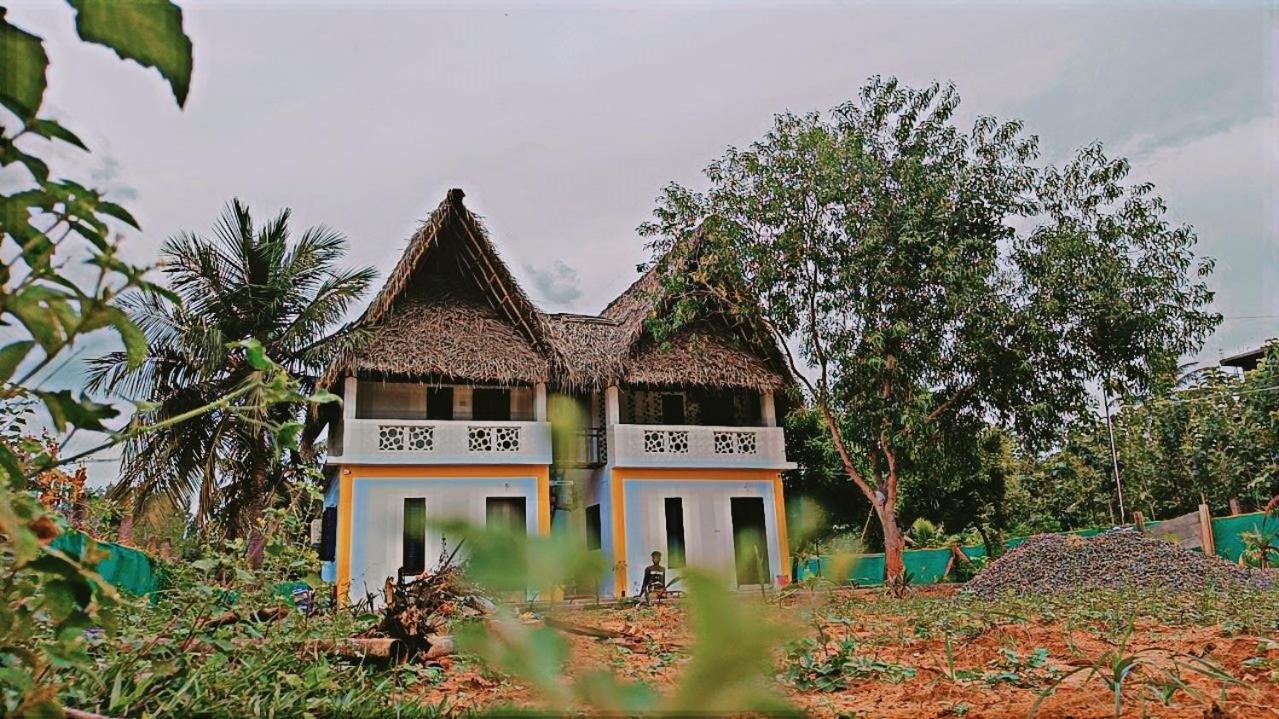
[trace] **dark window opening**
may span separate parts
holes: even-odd
[[[474,388],[473,393],[473,419],[487,421],[509,421],[511,414],[511,398],[509,389],[487,388]]]
[[[601,510],[600,505],[596,504],[587,507],[585,513],[586,535],[586,548],[589,550],[600,549],[602,545]]]
[[[427,391],[427,420],[453,420],[453,387],[430,387]]]
[[[762,396],[753,392],[744,393],[744,408],[745,412],[744,423],[747,426],[762,426]]]
[[[731,519],[734,536],[734,545],[737,582],[739,586],[771,584],[766,532],[764,502],[762,498],[750,497],[732,497],[731,502]]]
[[[403,504],[403,518],[402,575],[407,576],[422,574],[425,570],[425,545],[426,525],[425,498],[405,498]]]
[[[321,532],[319,552],[319,560],[324,561],[335,561],[337,513],[337,507],[326,507],[323,511],[321,522]]]
[[[701,421],[702,425],[717,426],[732,426],[737,424],[733,393],[725,391],[707,391],[700,396]]]
[[[514,534],[526,534],[526,499],[522,497],[487,497],[486,502],[486,528],[491,529],[507,530]]]
[[[662,394],[662,423],[669,425],[681,425],[685,424],[685,411],[684,396],[677,394]]]
[[[667,543],[667,566],[671,568],[680,568],[685,566],[686,560],[686,552],[682,498],[666,498],[664,502]]]

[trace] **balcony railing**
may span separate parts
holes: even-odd
[[[613,436],[610,446],[612,463],[622,467],[703,467],[784,469],[794,466],[786,461],[783,429],[779,427],[751,427],[619,424],[612,428]]]
[[[349,464],[367,463],[382,464],[551,464],[551,432],[549,422],[512,422],[469,420],[443,421],[384,419],[349,419],[343,429],[343,453],[334,459]]]

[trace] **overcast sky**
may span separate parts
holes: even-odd
[[[502,253],[544,310],[595,312],[630,282],[644,253],[634,228],[647,218],[659,189],[670,180],[698,186],[703,166],[730,145],[746,145],[764,132],[776,111],[824,109],[847,99],[873,74],[894,75],[911,84],[953,80],[961,91],[965,122],[977,113],[1024,120],[1051,162],[1096,139],[1133,162],[1133,179],[1153,181],[1177,220],[1197,227],[1201,253],[1216,257],[1216,309],[1228,317],[1200,355],[1207,363],[1279,334],[1279,240],[1276,226],[1279,159],[1274,63],[1277,41],[1275,11],[1258,4],[1021,5],[761,3],[644,4],[566,3],[544,8],[496,4],[182,3],[196,57],[188,107],[179,111],[157,73],[115,60],[107,49],[78,42],[68,8],[47,2],[10,7],[9,20],[45,38],[52,63],[47,106],[92,145],[93,165],[69,170],[91,174],[135,212],[145,232],[127,239],[128,255],[139,263],[153,263],[160,241],[179,230],[205,231],[233,195],[247,201],[261,219],[285,206],[294,209],[294,230],[322,222],[348,235],[355,262],[373,264],[385,277],[420,221],[453,186],[466,190],[468,206],[485,217]]]

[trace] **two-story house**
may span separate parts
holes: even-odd
[[[781,475],[787,463],[776,401],[791,380],[776,346],[713,312],[661,344],[651,339],[644,320],[663,309],[658,278],[651,270],[596,316],[541,313],[517,284],[478,218],[463,206],[461,190],[452,190],[419,230],[359,323],[369,335],[360,349],[336,359],[321,381],[345,400],[320,419],[328,427],[324,570],[343,598],[377,594],[387,578],[429,570],[445,542],[433,520],[457,519],[537,534],[565,530],[599,553],[615,571],[596,590],[605,597],[636,594],[651,551],[662,551],[671,576],[690,564],[720,570],[740,587],[787,582],[790,574]],[[553,441],[547,403],[580,408],[575,442]]]

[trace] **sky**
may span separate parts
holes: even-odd
[[[910,84],[953,80],[963,98],[962,121],[984,114],[1023,120],[1049,162],[1063,161],[1079,145],[1095,141],[1132,162],[1134,180],[1154,182],[1175,220],[1197,228],[1200,254],[1216,258],[1214,309],[1227,317],[1197,358],[1206,364],[1279,335],[1279,141],[1274,64],[1279,42],[1275,10],[1269,4],[1096,4],[616,3],[600,2],[539,5],[488,3],[183,2],[185,29],[195,45],[194,74],[187,106],[179,110],[159,76],[76,39],[71,11],[58,2],[16,3],[7,19],[44,38],[52,61],[46,108],[90,143],[92,156],[63,153],[55,167],[91,178],[134,211],[144,230],[125,237],[126,256],[150,265],[162,240],[179,231],[207,231],[232,196],[248,202],[260,219],[292,207],[294,231],[324,223],[350,238],[352,263],[374,265],[384,278],[419,224],[453,186],[465,189],[468,207],[484,216],[501,252],[531,295],[545,310],[595,313],[632,281],[645,252],[634,227],[648,218],[660,189],[671,180],[700,188],[704,166],[731,145],[743,146],[765,133],[775,112],[822,110],[852,98],[870,75],[893,75]],[[57,380],[74,384],[79,372],[73,362]]]

